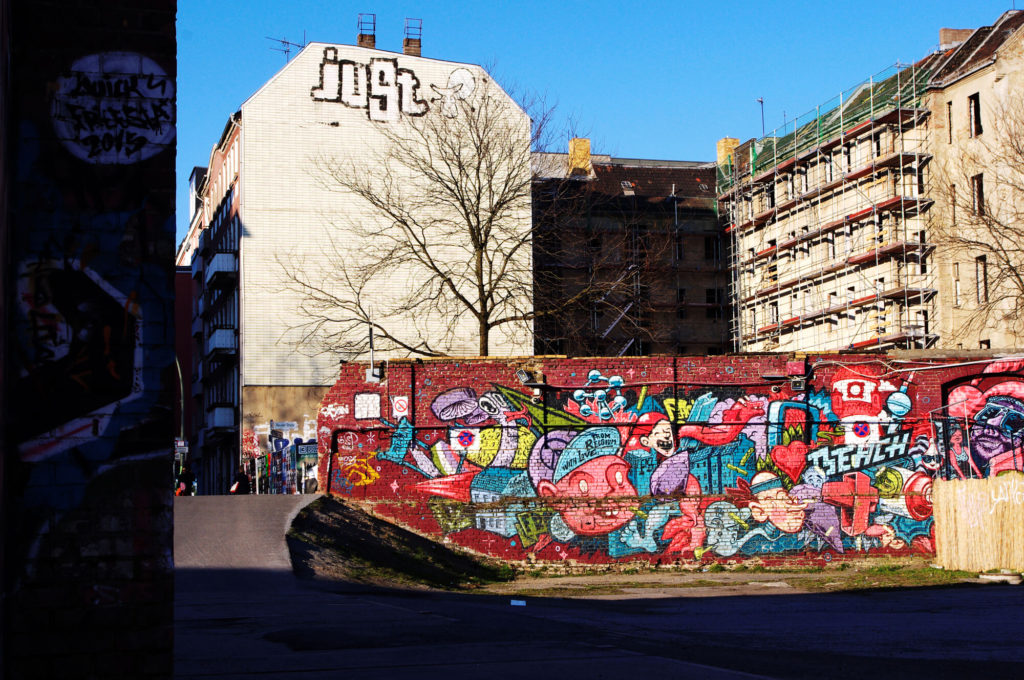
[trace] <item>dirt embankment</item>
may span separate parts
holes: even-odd
[[[472,587],[480,584],[512,580],[515,574],[507,565],[455,550],[370,515],[359,508],[334,497],[324,496],[303,509],[293,522],[287,538],[295,571],[299,577],[391,587],[457,589]]]

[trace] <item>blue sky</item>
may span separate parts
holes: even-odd
[[[295,0],[178,0],[178,79],[177,234],[179,242],[187,228],[187,180],[193,166],[204,165],[230,113],[286,63],[273,38],[355,44],[358,13],[377,14],[377,48],[401,52],[404,18],[423,19],[423,56],[486,65],[500,82],[537,93],[557,105],[558,121],[593,139],[593,151],[620,156],[680,160],[714,160],[716,140],[726,135],[746,139],[761,134],[761,109],[756,99],[763,96],[765,124],[769,131],[896,62],[910,63],[937,49],[939,28],[974,28],[993,23],[1013,1],[965,0],[826,2],[736,2],[709,0],[702,2],[536,1],[362,2]]]

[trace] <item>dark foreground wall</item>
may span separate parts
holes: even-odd
[[[596,359],[531,359],[504,362],[470,361],[382,364],[382,380],[368,383],[365,366],[347,365],[323,401],[318,420],[319,484],[334,493],[368,501],[381,513],[414,528],[502,558],[592,562],[632,559],[690,562],[749,558],[824,561],[868,553],[935,552],[931,492],[934,479],[983,477],[1024,468],[1024,359],[922,358],[872,355],[750,356]]]
[[[172,671],[172,392],[175,381],[172,308],[176,57],[174,0],[121,3],[62,0],[13,0],[4,3],[10,20],[10,81],[5,155],[8,237],[3,252],[7,344],[4,371],[4,667],[8,677],[168,678]]]

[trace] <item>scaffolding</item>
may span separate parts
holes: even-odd
[[[935,286],[927,260],[934,247],[928,241],[925,221],[931,202],[928,187],[928,110],[924,106],[925,89],[941,55],[934,54],[913,65],[894,65],[765,136],[738,146],[718,167],[718,195],[721,213],[732,241],[730,260],[732,298],[737,306],[730,331],[735,351],[798,351],[858,349],[923,348],[933,345]]]

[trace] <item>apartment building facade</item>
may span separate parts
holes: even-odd
[[[537,318],[535,347],[538,354],[581,356],[632,356],[662,354],[718,354],[727,350],[729,336],[728,261],[715,208],[713,163],[622,158],[589,153],[589,140],[574,139],[567,154],[540,154],[535,160],[537,178],[534,191],[536,309],[555,307],[557,313]]]
[[[993,25],[973,30],[942,30],[941,42],[949,47],[949,56],[933,76],[929,86],[930,109],[935,131],[932,137],[932,195],[936,203],[931,213],[938,295],[944,304],[936,327],[945,348],[979,349],[1020,347],[1024,338],[1021,311],[1024,307],[1024,285],[1018,272],[1024,271],[1024,68],[1024,11],[1005,12]]]
[[[205,169],[197,169],[192,178],[193,210],[190,230],[178,251],[178,266],[188,266],[192,277],[192,366],[186,369],[195,416],[191,453],[201,493],[225,493],[239,463],[262,478],[276,462],[272,454],[315,440],[320,397],[336,378],[339,364],[355,356],[313,345],[311,304],[292,274],[306,275],[307,293],[325,276],[366,261],[368,228],[384,233],[389,223],[354,192],[339,186],[331,172],[344,168],[358,169],[398,144],[417,144],[414,121],[454,118],[466,110],[480,110],[485,95],[505,123],[506,137],[524,151],[523,167],[529,168],[530,121],[524,111],[477,66],[420,57],[420,39],[407,37],[401,53],[377,50],[373,33],[360,34],[358,46],[310,43],[231,115]],[[394,299],[422,285],[410,267],[366,284],[363,300],[373,321],[400,327],[449,354],[477,355],[474,323],[463,317],[454,328],[428,313],[403,312]],[[490,351],[500,356],[532,353],[530,333],[494,333]],[[508,222],[509,228],[528,233],[530,228],[529,195]],[[392,187],[416,187],[417,177],[400,167],[392,174],[378,175]],[[382,351],[379,335],[374,360],[407,355],[406,351]],[[446,256],[465,263],[465,253],[452,247]],[[368,323],[347,330],[367,339]],[[332,322],[330,310],[320,310],[321,321]]]
[[[990,135],[985,146],[979,139],[984,120],[993,118],[997,103],[1020,100],[1017,61],[1021,12],[1006,12],[994,26],[964,31],[942,30],[943,48],[913,64],[892,66],[765,137],[742,144],[728,137],[718,143],[718,187],[721,212],[732,241],[732,296],[736,305],[731,344],[736,351],[779,351],[1013,347],[1021,336],[1005,323],[1020,303],[1020,296],[996,295],[994,255],[977,246],[993,240],[979,231],[980,220],[963,218],[982,210],[984,177],[978,167],[989,164],[1005,145]],[[1004,286],[1020,260],[1011,254],[998,262]],[[1000,201],[985,203],[991,212],[1017,203],[1006,186]],[[1011,228],[1015,218],[1008,214],[998,228]],[[964,292],[969,282],[973,300]]]

